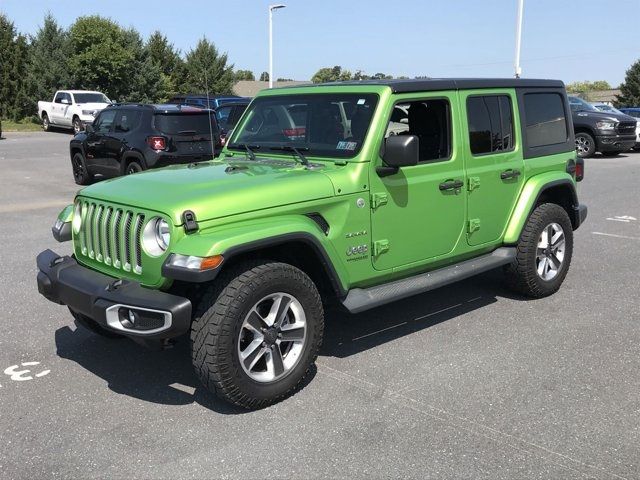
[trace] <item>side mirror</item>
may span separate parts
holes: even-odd
[[[62,100],[61,98],[61,103],[67,105],[71,104],[70,103],[70,102],[67,98],[63,98]]]
[[[419,160],[419,138],[414,135],[397,135],[388,137],[385,141],[382,157],[386,166],[377,167],[377,173],[381,176],[386,176],[394,174],[398,172],[399,168],[409,166],[417,165]]]
[[[110,102],[112,104],[116,104],[118,103],[117,100],[113,99],[111,99]]]
[[[93,124],[91,123],[87,123],[85,126],[85,132],[88,133],[93,133],[94,131]]]

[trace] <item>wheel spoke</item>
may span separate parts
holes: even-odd
[[[556,234],[552,236],[551,241],[551,246],[555,248],[557,247],[560,242],[564,242],[564,232],[561,230],[556,233]]]
[[[281,336],[282,341],[300,341],[304,339],[304,325],[295,323],[293,324],[289,324],[282,328],[281,332]]]
[[[279,376],[284,372],[284,368],[283,359],[281,352],[277,344],[274,348],[269,350],[267,356],[267,370],[275,377]]]
[[[266,352],[268,350],[266,347],[262,347],[262,342],[255,340],[244,350],[247,351],[252,348],[251,352],[247,356],[242,359],[244,365],[247,370],[250,371]],[[254,346],[255,342],[258,345]]]
[[[538,265],[537,271],[539,275],[539,276],[544,277],[544,276],[546,272],[546,267],[548,263],[548,260],[545,256],[540,262]]]
[[[557,270],[560,268],[562,262],[560,260],[556,255],[555,253],[552,253],[549,258],[550,262],[553,264],[553,268]]]
[[[288,311],[292,301],[291,297],[284,295],[280,295],[275,298],[268,315],[265,320],[269,326],[273,325],[277,327],[281,326],[286,316],[287,311]]]
[[[262,330],[265,326],[265,322],[263,318],[259,315],[255,309],[250,312],[245,325],[247,329],[259,334],[262,334]]]

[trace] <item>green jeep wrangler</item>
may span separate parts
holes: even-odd
[[[436,288],[502,266],[510,286],[534,299],[557,292],[567,273],[573,251],[573,232],[586,218],[587,208],[578,202],[575,183],[582,179],[584,163],[576,157],[570,109],[562,81],[515,79],[434,79],[349,82],[265,90],[252,101],[218,160],[171,167],[98,183],[79,191],[74,203],[61,211],[52,231],[58,241],[73,240],[73,256],[60,256],[48,249],[38,256],[38,291],[51,301],[68,306],[77,323],[107,337],[124,336],[151,346],[165,346],[182,334],[190,333],[192,362],[203,385],[221,398],[247,408],[260,408],[286,397],[300,384],[317,357],[323,335],[324,305],[335,299],[350,312],[359,312]]]

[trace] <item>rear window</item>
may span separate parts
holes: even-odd
[[[160,132],[171,135],[208,134],[217,131],[217,125],[215,119],[214,113],[204,111],[201,113],[183,113],[161,114],[155,114],[154,118],[155,128]]]
[[[557,93],[529,93],[524,95],[524,103],[526,118],[526,137],[527,147],[532,148],[557,144],[565,143],[568,137],[567,124],[565,116],[563,97]]]

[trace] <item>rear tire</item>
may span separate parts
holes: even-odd
[[[321,298],[315,285],[305,273],[291,265],[277,262],[256,261],[239,265],[222,274],[205,290],[197,307],[191,329],[191,342],[192,362],[197,375],[205,387],[223,400],[248,409],[262,408],[277,402],[292,394],[307,375],[317,356],[322,340],[324,325],[324,316]]]
[[[72,170],[74,178],[76,184],[84,186],[85,185],[89,185],[93,179],[93,176],[88,171],[84,157],[81,153],[78,152],[73,155],[72,160]]]
[[[51,127],[50,122],[46,113],[43,113],[42,116],[42,126],[44,131],[47,132],[51,130]]]
[[[120,339],[124,338],[123,336],[113,332],[107,330],[103,328],[94,321],[84,315],[69,308],[69,310],[77,323],[84,328],[100,336],[111,339]]]
[[[576,152],[579,157],[584,158],[589,158],[593,156],[596,150],[596,146],[594,138],[589,134],[585,132],[580,132],[575,134],[575,142]]]
[[[129,175],[137,173],[143,171],[143,169],[141,165],[136,161],[132,161],[128,163],[125,171],[125,175]]]
[[[507,282],[512,289],[527,296],[534,298],[541,298],[555,293],[560,287],[568,271],[572,257],[573,245],[573,231],[571,222],[567,213],[563,208],[556,204],[544,203],[535,208],[526,223],[517,246],[517,255],[513,263],[505,268]]]

